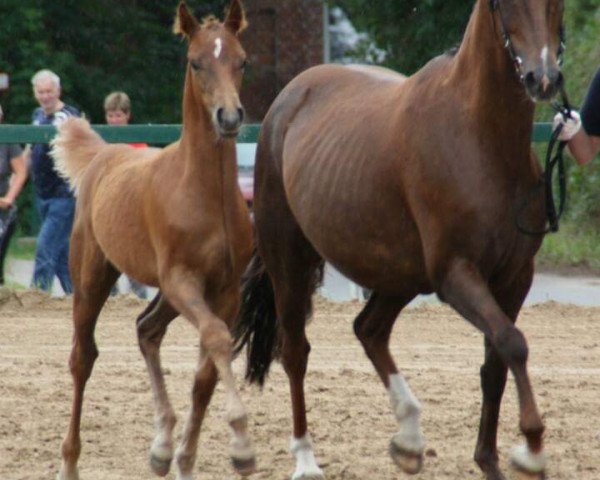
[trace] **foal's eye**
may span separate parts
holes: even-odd
[[[200,63],[195,60],[190,60],[190,64],[193,70],[195,71],[199,71],[201,68]]]
[[[239,69],[243,71],[245,70],[248,65],[249,64],[247,60],[243,60],[240,64]]]

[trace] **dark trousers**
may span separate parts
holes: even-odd
[[[4,266],[6,255],[11,237],[14,233],[16,226],[16,215],[12,215],[6,219],[6,223],[4,224],[2,229],[3,231],[0,235],[0,285],[4,285],[5,281],[4,272]]]

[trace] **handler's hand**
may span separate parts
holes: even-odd
[[[8,209],[12,207],[13,204],[14,203],[5,197],[0,197],[0,209]]]
[[[574,137],[581,127],[581,121],[579,113],[575,110],[571,110],[570,114],[570,118],[566,119],[566,122],[562,113],[557,113],[554,118],[553,123],[553,131],[560,124],[564,125],[558,137],[558,140],[567,142]]]

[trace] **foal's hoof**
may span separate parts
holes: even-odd
[[[389,451],[391,456],[396,465],[403,471],[408,474],[416,474],[421,471],[423,464],[423,452],[411,452],[401,448],[393,440],[390,442]]]
[[[60,470],[56,477],[56,480],[79,480],[79,473],[77,468],[75,467],[76,468],[70,470],[64,467],[64,465],[63,465]]]
[[[248,476],[256,471],[256,457],[250,440],[244,436],[237,436],[232,439],[231,444],[230,456],[233,467],[241,476]]]
[[[164,477],[168,474],[170,469],[172,458],[160,458],[154,454],[150,454],[150,465],[153,472],[158,476]]]
[[[535,453],[531,452],[526,444],[521,446],[514,448],[511,454],[511,466],[513,467],[515,474],[514,476],[515,480],[546,480],[545,469],[547,461],[546,456],[543,452]]]
[[[242,476],[248,476],[256,472],[256,461],[255,457],[247,458],[236,458],[232,457],[231,459],[234,469]]]

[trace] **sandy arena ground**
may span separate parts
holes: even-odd
[[[59,446],[68,424],[71,395],[71,378],[67,366],[71,338],[70,303],[68,299],[52,299],[37,293],[0,291],[0,323],[3,333],[0,339],[0,480],[30,480],[53,479],[60,465]],[[319,298],[308,336],[313,346],[306,383],[309,420],[318,458],[328,480],[388,480],[407,477],[396,470],[386,452],[395,425],[385,392],[352,332],[352,320],[360,308],[359,303],[333,304]],[[406,310],[396,324],[393,341],[394,356],[423,405],[422,424],[428,447],[424,471],[413,479],[458,480],[483,478],[472,460],[480,409],[479,368],[482,358],[482,336],[447,307],[431,306]],[[530,371],[538,403],[547,425],[546,444],[550,459],[548,480],[596,480],[600,478],[600,308],[584,308],[549,303],[524,309],[519,324],[530,342]],[[153,414],[148,377],[135,337],[134,320],[145,304],[129,296],[110,300],[99,320],[96,336],[100,354],[87,389],[82,430],[83,452],[79,463],[82,480],[133,480],[154,478],[147,465],[148,450],[153,434]],[[252,435],[257,449],[259,471],[252,479],[287,480],[294,466],[288,451],[291,420],[286,377],[277,363],[264,390],[242,385],[242,394],[250,413]],[[163,345],[163,362],[171,398],[180,420],[176,428],[178,436],[189,405],[189,395],[197,353],[197,332],[180,318],[171,327]],[[229,434],[224,418],[223,391],[218,388],[201,435],[196,471],[198,480],[236,479],[227,457]],[[510,377],[501,418],[499,445],[504,467],[511,446],[520,441],[514,384]],[[243,360],[235,362],[235,371],[241,380]]]

